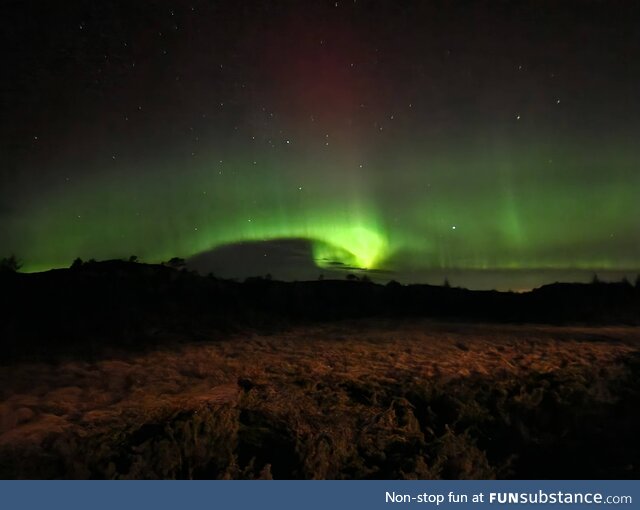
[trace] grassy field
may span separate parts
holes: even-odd
[[[269,336],[248,334],[222,340],[177,345],[142,354],[118,352],[90,362],[61,359],[54,363],[22,363],[1,367],[0,385],[0,476],[8,478],[621,478],[639,478],[640,380],[640,329],[631,327],[590,328],[505,325],[446,324],[420,320],[357,320],[296,328]]]

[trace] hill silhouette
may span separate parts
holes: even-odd
[[[142,349],[179,334],[181,341],[197,340],[216,331],[220,333],[249,329],[266,332],[301,323],[363,317],[423,317],[470,322],[497,322],[571,324],[640,324],[640,288],[627,282],[607,283],[596,281],[590,284],[554,283],[523,293],[488,291],[475,291],[447,286],[419,285],[402,285],[393,281],[385,285],[356,279],[286,282],[258,277],[241,282],[200,275],[180,268],[181,264],[161,265],[137,263],[133,257],[130,261],[75,262],[71,268],[31,274],[0,272],[2,318],[0,328],[2,359],[50,355],[58,353],[79,354],[95,353],[105,347],[112,346]]]

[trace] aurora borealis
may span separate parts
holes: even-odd
[[[538,273],[538,280],[574,277],[576,271],[633,274],[640,269],[640,58],[639,8],[632,2],[357,2],[222,2],[88,3],[12,5],[4,22],[12,53],[3,95],[0,233],[3,249],[22,258],[26,272],[68,266],[75,257],[102,259],[134,255],[153,263],[177,256],[189,258],[235,243],[263,242],[267,260],[269,241],[307,239],[317,271],[300,277],[314,278],[325,270],[374,270],[398,279],[429,280],[429,274],[453,273],[461,284],[492,287],[464,274],[512,271],[511,287],[527,286],[516,275]]]

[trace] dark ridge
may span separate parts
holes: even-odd
[[[367,317],[425,317],[460,321],[569,324],[640,324],[640,288],[627,283],[555,283],[524,293],[481,291],[430,285],[402,285],[394,282],[384,285],[356,279],[285,282],[264,278],[250,278],[241,283],[197,274],[178,267],[112,260],[101,262],[76,263],[72,268],[30,274],[0,272],[0,341],[2,361],[67,353],[86,356],[100,353],[106,348],[145,349],[167,340],[195,341],[247,328],[266,333],[301,322]]]

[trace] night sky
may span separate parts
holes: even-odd
[[[638,1],[450,1],[212,2],[166,1],[5,2],[0,16],[3,36],[3,76],[1,86],[0,257],[15,253],[29,272],[69,266],[75,257],[103,259],[136,255],[144,262],[158,262],[176,256],[188,258],[199,271],[240,277],[271,272],[275,278],[317,278],[320,273],[343,278],[346,272],[367,273],[382,280],[441,282],[443,277],[473,288],[525,288],[556,280],[590,279],[593,274],[634,277],[640,266],[640,8]]]

